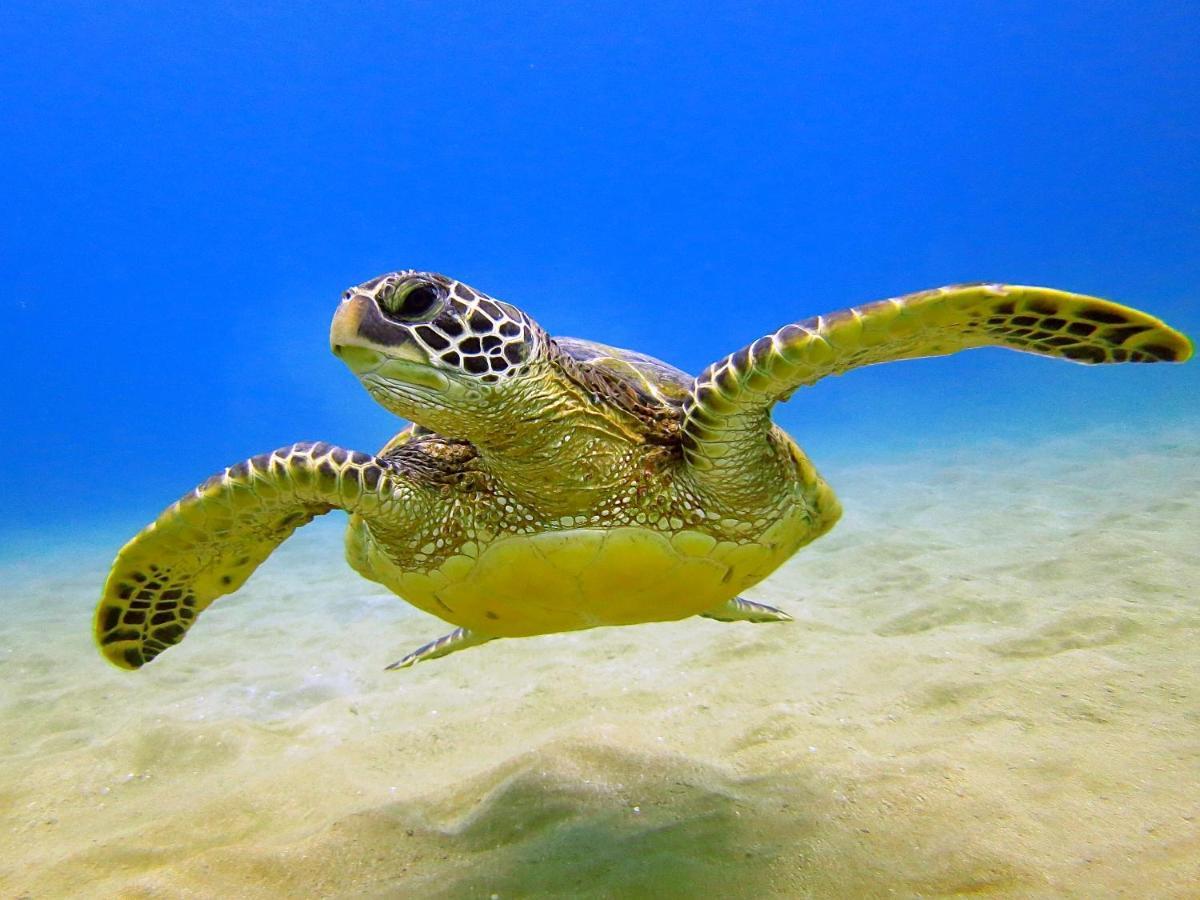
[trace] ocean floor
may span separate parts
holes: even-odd
[[[809,897],[1071,896],[1198,897],[1200,874],[1200,430],[1135,437],[1097,432],[1033,444],[992,443],[861,467],[821,465],[847,507],[843,523],[746,596],[781,606],[797,617],[793,624],[720,624],[709,619],[498,642],[396,673],[382,667],[448,628],[355,576],[341,560],[341,519],[311,525],[286,544],[237,595],[218,601],[181,645],[136,674],[111,669],[91,645],[91,614],[111,556],[129,534],[112,535],[111,546],[46,546],[3,564],[0,662],[0,897],[253,897]]]

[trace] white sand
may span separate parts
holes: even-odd
[[[119,534],[103,553],[70,546],[6,565],[0,644],[0,897],[571,896],[1200,896],[1200,434],[1193,430],[1138,439],[1093,434],[1034,446],[998,444],[871,468],[826,468],[848,511],[840,526],[747,596],[782,606],[798,617],[791,625],[723,624],[702,620],[495,643],[395,674],[381,667],[446,628],[360,580],[340,561],[340,521],[310,526],[275,555],[238,595],[219,601],[181,645],[138,674],[110,669],[90,645],[90,613]]]

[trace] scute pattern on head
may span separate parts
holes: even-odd
[[[488,296],[458,281],[436,273],[410,270],[385,274],[349,290],[345,296],[368,295],[383,308],[393,292],[416,283],[436,286],[442,293],[443,302],[428,321],[398,321],[432,359],[476,377],[487,384],[526,373],[528,361],[536,355],[545,340],[544,332],[526,315],[517,308]]]

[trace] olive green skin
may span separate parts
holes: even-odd
[[[351,513],[345,552],[353,568],[416,606],[460,627],[395,664],[401,666],[497,638],[706,615],[723,620],[784,621],[787,614],[737,597],[838,521],[841,506],[793,440],[771,422],[772,405],[827,376],[874,363],[941,355],[988,344],[1087,364],[1184,362],[1194,354],[1191,340],[1150,315],[1109,301],[1045,288],[987,284],[957,285],[884,300],[789,324],[710,365],[695,379],[647,355],[546,334],[526,313],[445,276],[413,271],[389,273],[346,291],[331,323],[330,346],[378,403],[413,423],[375,455],[321,443],[293,445],[229,466],[177,501],[119,551],[93,621],[104,657],[122,668],[138,668],[180,640],[214,599],[237,590],[261,562],[299,526],[337,507]]]
[[[460,476],[431,496],[403,501],[396,516],[353,515],[346,535],[346,558],[361,575],[383,584],[413,605],[472,632],[508,637],[685,618],[715,609],[768,575],[802,546],[829,530],[841,514],[838,502],[793,441],[778,429],[772,441],[777,453],[769,498],[750,515],[707,493],[678,455],[649,445],[631,447],[614,490],[580,496],[584,503],[558,503],[551,514],[510,489],[475,457],[462,464]],[[414,437],[411,430],[399,434],[389,447],[432,453],[441,440],[435,436]]]

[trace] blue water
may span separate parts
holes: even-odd
[[[775,414],[823,469],[846,479],[847,523],[769,587],[802,620],[804,657],[781,631],[756,643],[739,631],[601,631],[462,655],[466,662],[396,683],[377,672],[387,653],[433,637],[424,621],[341,567],[337,521],[306,529],[212,620],[212,631],[143,680],[107,669],[89,645],[90,612],[113,552],[167,503],[223,465],[302,439],[375,451],[400,427],[328,351],[328,323],[343,288],[400,267],[444,272],[525,309],[550,331],[645,351],[692,372],[792,320],[961,280],[1038,284],[1115,299],[1200,336],[1200,16],[1185,3],[831,3],[469,4],[15,4],[0,27],[0,398],[8,463],[0,486],[4,697],[1,795],[12,799],[0,884],[67,897],[83,871],[113,890],[204,890],[247,896],[349,890],[578,891],[579,859],[597,853],[588,889],[754,884],[761,895],[872,893],[908,865],[899,894],[1068,888],[1086,869],[1102,891],[1139,885],[1145,835],[1113,835],[1129,802],[1178,847],[1195,846],[1195,806],[1176,810],[1172,790],[1195,783],[1195,758],[1169,741],[1195,738],[1194,636],[1200,634],[1189,555],[1200,497],[1193,473],[1200,427],[1200,365],[1083,367],[994,349],[860,370],[800,392]],[[1109,743],[1159,773],[1146,791],[1097,772]],[[1183,885],[1197,873],[1186,852],[1147,857],[1148,884]],[[1113,733],[1078,711],[1100,686],[1122,693]],[[420,840],[420,880],[389,854],[404,840]],[[948,794],[930,819],[924,795],[953,780],[978,806]],[[335,830],[345,824],[371,858],[347,855]],[[783,875],[756,862],[758,852],[795,862]],[[656,797],[658,818],[630,819],[644,796]],[[861,776],[862,806],[850,817],[847,785]],[[1095,797],[1075,783],[1078,770],[1094,771]],[[245,811],[227,785],[251,782]]]
[[[136,4],[14,4],[0,38],[0,88],[6,101],[0,152],[3,405],[9,454],[0,517],[5,532],[118,517],[131,528],[196,480],[233,460],[295,440],[320,438],[372,450],[397,427],[326,350],[327,321],[342,288],[403,266],[444,271],[526,308],[550,330],[642,349],[692,371],[786,322],[871,299],[968,279],[1043,284],[1122,300],[1199,333],[1200,204],[1200,20],[1182,4],[958,4],[882,10],[875,4],[735,4],[620,6],[368,4],[353,11],[211,4],[151,12]],[[1011,436],[1092,425],[1196,416],[1200,366],[1095,371],[992,351],[863,371],[804,393],[779,414],[816,457],[887,456],[895,445],[983,432]]]

